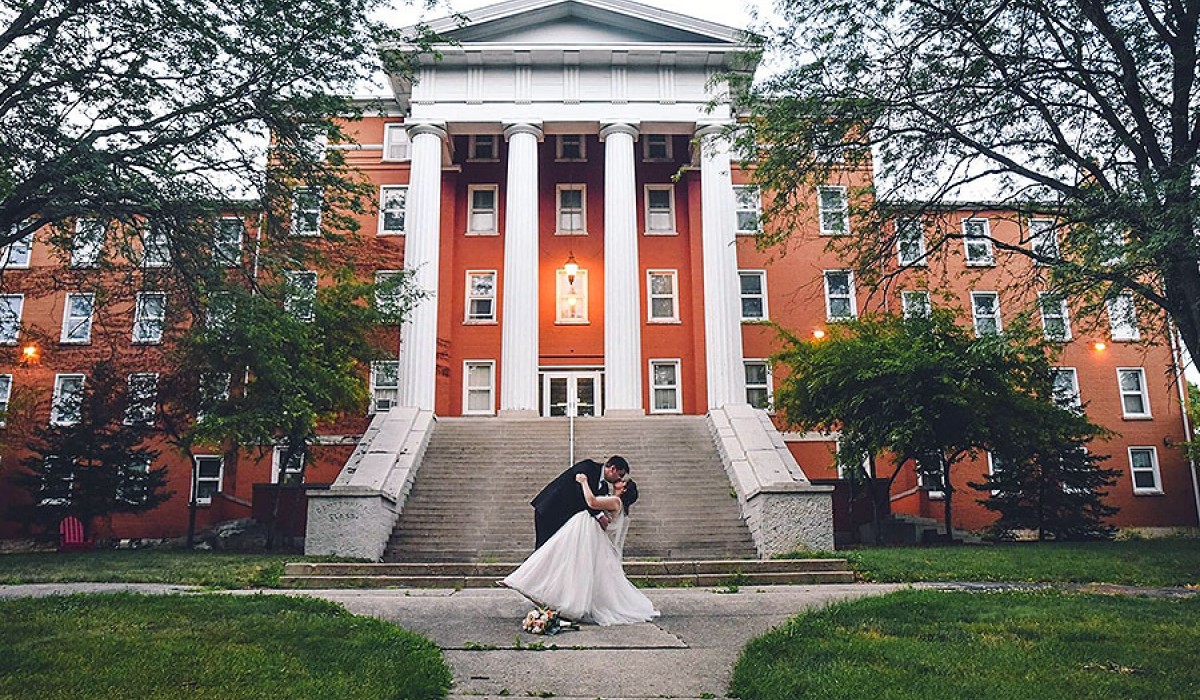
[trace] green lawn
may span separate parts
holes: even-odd
[[[797,557],[820,556],[846,557],[863,580],[876,582],[957,581],[987,581],[1105,583],[1142,586],[1175,586],[1200,584],[1200,539],[1172,538],[1150,540],[1078,543],[1010,543],[978,546],[894,547],[852,549],[829,553],[796,553]]]
[[[288,554],[256,554],[177,550],[105,550],[85,552],[14,554],[0,555],[0,584],[52,582],[127,582],[180,584],[227,588],[277,587],[285,562],[323,560]]]
[[[908,591],[844,604],[800,616],[748,644],[735,667],[729,695],[747,700],[881,700],[963,699],[968,700],[1076,700],[1194,698],[1200,696],[1200,664],[1195,663],[1200,642],[1200,598],[1173,600],[1056,593],[1052,592],[976,594],[962,592]]]
[[[384,622],[351,615],[341,607],[325,601],[261,595],[245,596],[222,595],[152,596],[109,594],[0,601],[0,634],[5,652],[0,655],[0,699],[37,698],[41,700],[154,698],[159,699],[268,700],[329,698],[418,700],[445,698],[452,677],[437,648],[428,640]]]

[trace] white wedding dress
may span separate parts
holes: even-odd
[[[628,525],[628,518],[619,513],[609,526],[607,534],[588,511],[582,511],[574,516],[541,547],[533,552],[518,569],[501,581],[503,585],[518,591],[535,602],[557,611],[567,619],[593,622],[602,626],[646,622],[660,615],[650,600],[628,581],[623,571],[620,551]]]

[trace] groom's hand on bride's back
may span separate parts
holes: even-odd
[[[602,513],[595,518],[600,525],[603,530],[606,530],[610,522],[610,518],[606,514]]]

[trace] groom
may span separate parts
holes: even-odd
[[[531,502],[535,512],[534,517],[536,538],[535,549],[540,547],[548,540],[573,516],[580,511],[589,510],[595,515],[600,512],[588,508],[580,486],[575,479],[577,474],[585,474],[593,493],[598,496],[609,494],[609,483],[614,483],[624,478],[629,473],[629,465],[623,457],[614,455],[603,465],[590,459],[579,462],[551,481]],[[599,519],[602,527],[607,527],[607,516],[601,515]]]

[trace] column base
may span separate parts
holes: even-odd
[[[646,414],[643,409],[638,408],[636,409],[605,409],[603,416],[605,418],[619,418],[644,417]]]

